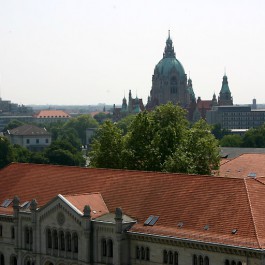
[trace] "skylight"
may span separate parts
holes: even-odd
[[[11,204],[12,200],[10,199],[6,199],[1,205],[1,207],[5,207],[5,208],[9,206]]]
[[[255,178],[256,177],[256,173],[254,172],[250,172],[248,175],[248,177]]]
[[[157,221],[159,218],[159,216],[150,215],[144,223],[145,226],[150,225],[148,226],[153,226]]]

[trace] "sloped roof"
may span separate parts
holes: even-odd
[[[233,159],[227,161],[221,165],[219,171],[214,175],[217,175],[227,177],[235,177],[244,178],[250,176],[254,177],[254,173],[256,177],[265,177],[265,154],[243,154]]]
[[[36,118],[70,118],[71,116],[67,113],[65,111],[59,110],[41,110],[40,112],[33,116]]]
[[[89,204],[91,211],[91,218],[93,219],[103,215],[109,213],[108,209],[100,193],[90,193],[86,194],[82,194],[66,195],[62,196],[73,205],[80,211],[83,212],[85,206]]]
[[[234,178],[194,175],[118,170],[85,168],[49,165],[25,164],[13,163],[1,170],[0,187],[4,187],[0,193],[0,202],[17,194],[23,202],[36,197],[40,207],[59,194],[71,194],[100,192],[105,203],[112,214],[116,207],[122,207],[124,214],[136,219],[138,223],[132,227],[131,232],[170,236],[181,238],[260,249],[265,247],[265,196],[265,183],[264,178]],[[144,222],[151,214],[160,217],[154,226],[144,226]],[[180,222],[184,223],[181,229],[177,226]],[[235,234],[231,233],[233,229],[237,229]],[[207,225],[209,230],[203,229]]]
[[[42,135],[50,135],[50,134],[45,128],[41,128],[37,126],[33,125],[29,125],[25,124],[25,125],[20,126],[16,128],[9,130],[9,135],[26,136],[33,135],[31,136]]]

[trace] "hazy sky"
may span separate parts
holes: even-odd
[[[182,64],[187,74],[191,77],[195,94],[205,99],[211,99],[214,92],[219,93],[225,68],[234,101],[235,104],[250,103],[255,96],[257,103],[265,103],[265,0],[149,0],[116,0],[0,0],[0,89],[2,99],[21,104],[84,104],[88,105],[97,103],[120,104],[124,95],[128,97],[128,91],[132,89],[132,95],[143,99],[145,103],[150,92],[152,75],[155,66],[162,57],[169,28],[170,30],[177,58]]]

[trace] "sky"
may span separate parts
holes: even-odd
[[[140,98],[146,103],[152,84],[152,75],[156,64],[161,61],[169,29],[174,46],[177,58],[182,64],[187,75],[192,79],[195,96],[211,100],[213,93],[219,94],[224,73],[228,76],[229,85],[235,104],[250,104],[253,98],[257,98],[257,103],[265,103],[265,0],[259,0],[114,0],[0,0],[0,97],[4,100],[10,100],[15,103],[27,105],[31,104],[70,105],[121,104],[124,96],[128,98],[128,91],[132,90],[132,96]]]

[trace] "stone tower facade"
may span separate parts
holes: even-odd
[[[170,37],[170,31],[168,37],[166,41],[166,45],[164,50],[163,57],[155,67],[153,76],[152,77],[152,87],[150,93],[150,97],[148,98],[147,109],[151,109],[158,105],[165,104],[170,101],[183,107],[187,108],[195,97],[190,80],[189,86],[187,83],[187,76],[182,65],[176,58],[173,43]]]
[[[233,105],[233,98],[232,98],[228,83],[228,80],[226,74],[223,77],[222,86],[219,94],[218,101],[218,105],[220,106],[229,105]]]

